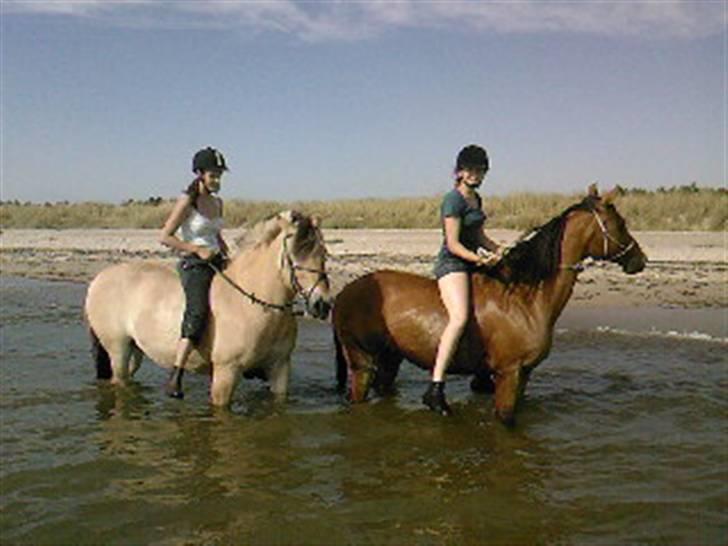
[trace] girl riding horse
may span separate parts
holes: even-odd
[[[193,346],[198,343],[205,329],[209,312],[209,287],[215,272],[212,266],[222,269],[229,250],[221,234],[222,225],[223,201],[216,195],[219,190],[223,173],[228,170],[223,155],[216,149],[208,147],[197,152],[193,157],[192,170],[197,176],[179,199],[161,230],[160,243],[184,254],[177,267],[185,294],[185,308],[174,366],[165,389],[168,396],[179,399],[183,398],[182,379],[186,363]]]
[[[325,320],[330,307],[329,286],[325,263],[327,255],[318,219],[287,210],[260,223],[250,230],[245,242],[232,257],[224,270],[218,270],[212,279],[209,291],[209,314],[204,331],[188,356],[184,369],[211,375],[210,400],[216,406],[228,406],[235,388],[243,374],[267,378],[274,394],[284,396],[287,391],[291,365],[291,355],[297,338],[297,323],[293,307],[293,298],[301,298],[309,315]],[[170,368],[178,362],[179,326],[186,306],[184,293],[178,274],[168,265],[145,260],[114,265],[101,271],[89,285],[84,308],[91,336],[98,377],[122,386],[135,374],[145,355],[162,367]]]
[[[441,207],[441,217],[444,239],[434,269],[440,295],[448,315],[448,322],[440,337],[432,375],[432,382],[423,397],[423,403],[432,410],[443,415],[449,415],[451,411],[444,394],[444,376],[466,326],[470,313],[471,274],[477,267],[492,265],[500,258],[500,246],[484,234],[483,227],[486,217],[482,209],[482,200],[477,191],[489,169],[489,160],[486,150],[474,144],[461,149],[457,157],[455,171],[456,180],[454,188],[444,196]]]
[[[495,407],[498,418],[507,425],[513,425],[516,405],[522,397],[531,372],[549,353],[556,321],[570,297],[583,260],[588,257],[618,263],[626,274],[636,274],[645,267],[646,257],[612,203],[617,191],[610,192],[601,197],[593,186],[587,197],[523,238],[494,266],[472,275],[472,311],[447,372],[476,375],[472,386],[478,390],[495,391]],[[449,322],[448,310],[440,299],[437,283],[426,277],[398,271],[378,271],[359,278],[342,288],[335,301],[333,321],[337,358],[337,378],[341,389],[348,384],[352,402],[364,401],[372,384],[379,390],[387,390],[394,382],[402,360],[406,359],[425,369],[432,369],[440,353],[438,342]]]

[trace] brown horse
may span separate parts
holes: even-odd
[[[228,405],[241,375],[269,378],[272,393],[282,396],[287,392],[291,365],[291,355],[297,338],[297,324],[292,311],[292,302],[297,296],[304,300],[307,309],[313,317],[326,319],[329,309],[329,285],[325,267],[326,251],[318,220],[293,211],[286,211],[260,223],[251,230],[247,242],[231,260],[224,272],[217,271],[210,288],[210,320],[202,340],[190,356],[187,367],[190,371],[211,374],[211,402],[215,405]],[[98,377],[122,386],[138,370],[144,354],[161,366],[173,366],[184,304],[184,295],[178,275],[171,266],[146,262],[135,262],[111,266],[97,275],[89,286],[85,306],[85,312],[92,337]]]
[[[472,275],[472,308],[471,318],[447,373],[476,375],[471,385],[474,390],[495,392],[495,408],[498,418],[508,425],[514,425],[514,411],[525,389],[530,373],[549,353],[556,321],[570,297],[583,259],[589,257],[618,263],[626,274],[636,274],[644,269],[647,259],[612,203],[618,188],[600,197],[595,186],[590,186],[588,196],[542,226],[530,232],[508,251],[497,265]],[[378,390],[390,389],[404,357],[423,369],[433,369],[439,338],[447,322],[447,315],[434,280],[405,272],[379,271],[362,277],[345,286],[335,300],[333,321],[337,358],[337,379],[342,390],[350,380],[349,397],[354,402],[364,401],[372,384]]]

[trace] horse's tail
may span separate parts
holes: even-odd
[[[110,358],[108,353],[101,343],[97,335],[91,326],[89,325],[88,329],[91,339],[91,353],[96,367],[97,379],[112,379],[112,372]]]
[[[347,387],[348,375],[348,364],[344,356],[342,346],[336,331],[335,327],[333,332],[336,354],[336,368],[337,388],[340,393],[344,393]]]

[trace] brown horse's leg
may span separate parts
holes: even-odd
[[[390,352],[380,355],[377,359],[376,372],[373,382],[373,386],[379,395],[384,395],[392,392],[394,382],[398,374],[403,357],[397,353]]]
[[[495,411],[497,418],[507,426],[511,427],[515,425],[515,410],[518,402],[525,388],[525,384],[527,379],[527,374],[519,367],[507,371],[498,373],[495,379]]]
[[[373,368],[360,368],[355,370],[350,370],[350,401],[354,403],[364,402],[366,399],[374,377],[374,372]]]
[[[240,375],[240,368],[237,366],[231,366],[219,367],[213,366],[212,371],[212,380],[210,392],[211,398],[211,403],[216,406],[228,406],[232,397],[233,392],[238,382]]]
[[[471,379],[470,387],[472,391],[480,393],[491,394],[495,391],[495,384],[492,378],[490,370],[479,370],[476,371],[472,380]]]
[[[355,403],[362,402],[366,399],[368,392],[373,380],[376,369],[371,355],[357,348],[343,344],[342,351],[348,366],[350,385],[349,395],[350,401]]]

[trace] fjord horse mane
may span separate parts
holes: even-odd
[[[282,230],[278,215],[274,215],[266,218],[258,222],[241,236],[235,240],[239,253],[257,247],[270,245],[275,238],[279,235]]]
[[[517,243],[505,253],[502,259],[495,267],[484,270],[480,274],[493,278],[507,285],[522,284],[535,285],[555,275],[559,269],[561,248],[561,242],[567,217],[575,210],[594,210],[596,198],[592,197],[587,197],[581,201],[571,206],[544,224],[531,230],[521,237]]]
[[[291,244],[291,250],[294,257],[304,258],[311,255],[315,252],[324,252],[324,241],[319,228],[319,220],[315,217],[308,216],[300,212],[294,210],[280,213],[261,220],[235,241],[238,248],[238,253],[269,245],[276,239],[283,229],[281,221],[285,221],[297,224],[297,229]]]

